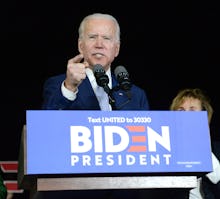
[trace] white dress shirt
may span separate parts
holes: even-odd
[[[207,179],[208,177],[209,179],[213,184],[217,184],[220,180],[220,163],[219,161],[213,153],[212,152],[212,157],[213,171],[207,174],[206,175]],[[190,190],[189,197],[189,199],[204,199],[201,185],[201,178],[198,178],[197,181],[197,187]]]

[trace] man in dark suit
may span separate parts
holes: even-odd
[[[107,14],[95,13],[84,18],[79,27],[78,49],[80,54],[74,57],[68,61],[66,73],[47,79],[44,85],[43,94],[43,100],[42,109],[49,110],[131,110],[149,110],[148,100],[144,90],[137,86],[131,83],[127,70],[123,66],[116,67],[114,73],[112,71],[111,65],[115,58],[118,56],[120,47],[120,28],[116,19],[110,15]],[[131,198],[138,197],[138,190],[94,190],[92,191],[84,191],[74,192],[74,198],[88,198],[95,194],[95,199],[108,198]],[[102,95],[97,91],[102,91]],[[70,197],[73,198],[72,194]]]
[[[42,109],[59,110],[148,110],[149,106],[145,91],[139,87],[131,83],[128,74],[126,70],[119,71],[118,75],[112,73],[111,65],[115,58],[118,56],[120,48],[120,28],[116,19],[110,15],[106,14],[95,13],[84,18],[79,27],[78,49],[80,53],[68,61],[66,74],[64,74],[49,78],[44,85],[43,95],[44,99]],[[108,107],[104,108],[101,104],[104,98],[104,97],[96,91],[100,89],[105,90],[104,94],[111,100],[106,102]],[[101,82],[100,78],[105,78],[104,86],[97,82],[98,77]],[[102,66],[95,71],[94,66],[98,66]],[[123,87],[123,83],[128,83],[128,87]],[[96,72],[99,74],[96,76]]]

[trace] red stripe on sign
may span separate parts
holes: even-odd
[[[3,172],[6,173],[13,172],[17,172],[18,170],[18,162],[16,161],[0,161],[0,164]]]
[[[128,152],[146,152],[147,149],[146,146],[131,146],[128,150]]]

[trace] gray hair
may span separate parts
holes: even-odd
[[[118,22],[112,15],[99,13],[96,13],[89,15],[84,18],[80,24],[78,31],[79,35],[80,40],[81,39],[83,35],[86,21],[90,19],[108,19],[112,20],[115,24],[116,30],[116,39],[119,43],[120,41],[120,27]]]

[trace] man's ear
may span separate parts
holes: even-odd
[[[82,42],[79,38],[78,41],[78,49],[79,53],[81,53],[82,55],[83,50],[82,46]]]

